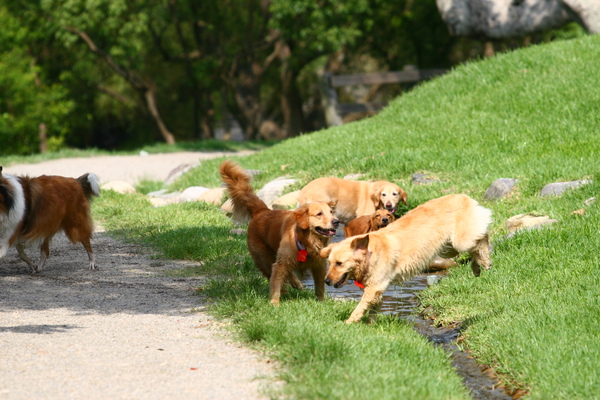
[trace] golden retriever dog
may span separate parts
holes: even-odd
[[[353,236],[368,233],[385,227],[397,219],[392,213],[386,209],[380,209],[371,215],[361,216],[350,221],[344,228],[345,237]]]
[[[316,202],[302,206],[295,210],[272,210],[255,194],[249,183],[251,178],[241,167],[231,161],[227,160],[220,165],[220,173],[233,203],[233,217],[239,221],[249,221],[247,242],[249,251],[257,267],[269,281],[270,289],[270,302],[278,306],[284,284],[288,282],[297,289],[302,289],[303,285],[294,273],[310,270],[314,280],[316,297],[321,301],[324,297],[324,279],[326,271],[326,261],[319,256],[320,250],[327,246],[330,240],[334,236],[339,225],[339,221],[334,215],[335,204],[331,202]]]
[[[338,243],[332,244],[321,250],[320,255],[328,259],[329,269],[324,282],[337,288],[342,286],[350,279],[354,279],[357,284],[364,286],[364,293],[358,305],[346,322],[347,324],[358,322],[371,308],[378,310],[382,300],[382,295],[392,280],[404,281],[421,272],[437,256],[449,258],[465,252],[470,253],[472,270],[475,276],[479,276],[481,267],[487,270],[491,265],[489,245],[488,227],[492,220],[490,210],[481,206],[473,199],[465,195],[458,194],[445,196],[424,203],[383,229],[363,235],[348,238]]]
[[[395,216],[385,209],[381,210],[377,210],[372,216],[364,216],[358,217],[348,223],[348,225],[344,227],[345,237],[354,236],[364,234],[378,230],[387,226],[396,220]],[[448,259],[436,256],[423,271],[425,273],[429,273],[443,271],[458,265],[453,259]]]
[[[336,215],[343,224],[347,224],[356,217],[373,214],[377,209],[384,208],[393,214],[400,202],[407,205],[407,195],[398,185],[385,181],[372,182],[347,180],[333,177],[324,177],[313,180],[300,190],[298,198],[299,205],[304,205],[314,201],[336,202]]]

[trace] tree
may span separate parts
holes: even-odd
[[[60,147],[69,129],[66,120],[74,104],[68,98],[65,88],[48,80],[43,71],[38,64],[49,48],[53,33],[47,24],[39,23],[34,31],[23,25],[18,17],[11,13],[10,8],[0,4],[0,24],[4,27],[0,32],[0,120],[0,154],[26,154],[40,151],[40,144],[47,145],[48,139],[52,149]],[[26,13],[21,12],[22,18],[27,18]]]

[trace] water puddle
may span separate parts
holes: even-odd
[[[417,276],[411,280],[405,282],[400,285],[390,285],[383,296],[383,302],[381,308],[381,312],[388,315],[395,315],[406,318],[414,314],[414,308],[419,305],[417,294],[419,292],[427,287],[427,275],[423,274]],[[363,293],[362,289],[354,285],[352,281],[348,281],[350,282],[338,289],[329,286],[325,286],[326,294],[330,298],[342,300],[348,299],[359,301]],[[315,287],[312,278],[307,276],[307,279],[304,281],[305,287],[312,290]]]

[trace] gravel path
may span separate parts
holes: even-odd
[[[167,273],[190,263],[156,258],[149,249],[115,240],[98,231],[92,244],[100,271],[87,270],[87,257],[82,246],[74,246],[61,234],[56,236],[51,247],[50,257],[42,273],[32,276],[13,248],[0,262],[0,399],[234,399],[239,400],[264,398],[261,387],[273,384],[274,369],[269,359],[234,342],[221,322],[214,320],[206,313],[202,298],[193,291],[204,283],[204,277],[186,278],[171,277]],[[140,177],[148,177],[143,161],[132,165],[128,157],[111,156],[86,159],[87,171],[133,183]],[[45,173],[78,176],[80,172],[63,173],[63,169],[76,164],[70,159],[37,164]],[[184,162],[181,154],[172,154],[174,167]],[[5,167],[5,173],[16,173],[23,166]],[[165,170],[171,171],[166,155],[160,155]],[[157,160],[148,163],[154,169]],[[127,176],[117,174],[121,169]],[[151,160],[152,156],[138,157]]]

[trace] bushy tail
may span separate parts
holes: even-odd
[[[226,184],[229,195],[232,200],[235,220],[241,222],[247,222],[251,219],[258,213],[269,209],[265,203],[260,198],[254,194],[253,190],[249,183],[251,178],[242,168],[230,160],[226,160],[221,164],[219,169],[223,182]]]
[[[91,200],[93,196],[99,196],[100,190],[98,177],[92,173],[87,173],[77,178],[77,179],[81,186],[83,190],[84,194],[88,200]]]

